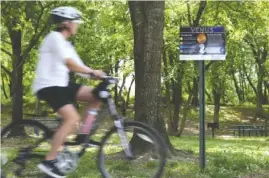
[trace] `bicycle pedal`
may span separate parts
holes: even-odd
[[[101,146],[101,143],[93,140],[89,139],[88,144],[90,145],[97,146]]]

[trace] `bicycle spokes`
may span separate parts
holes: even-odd
[[[105,137],[100,148],[98,161],[100,170],[103,176],[106,177],[116,178],[119,177],[132,177],[132,175],[136,175],[140,177],[156,178],[161,175],[164,167],[165,161],[165,155],[163,151],[165,148],[158,138],[154,135],[155,133],[149,131],[148,132],[149,128],[140,125],[136,125],[136,122],[129,122],[132,124],[122,126],[122,122],[118,121],[114,121],[116,127],[115,130],[111,130]],[[138,174],[137,174],[137,170],[146,170]]]
[[[1,170],[5,175],[5,178],[28,177],[26,178],[36,177],[40,177],[41,172],[37,168],[37,164],[44,159],[44,157],[50,147],[47,141],[46,132],[39,128],[39,132],[38,136],[35,132],[37,127],[30,125],[17,124],[1,132],[1,157],[2,161]]]

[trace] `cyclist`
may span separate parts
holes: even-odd
[[[88,67],[81,60],[75,49],[67,39],[76,34],[80,23],[82,22],[81,13],[76,8],[63,6],[55,8],[51,12],[52,20],[56,25],[56,29],[48,34],[43,41],[39,49],[39,57],[36,69],[36,76],[32,86],[33,91],[38,98],[47,102],[53,109],[56,112],[63,118],[63,123],[57,132],[53,136],[51,151],[46,155],[45,160],[38,165],[38,168],[48,175],[57,178],[66,177],[57,167],[58,162],[56,158],[58,149],[62,146],[66,138],[76,127],[80,120],[80,115],[72,103],[76,100],[86,102],[90,102],[88,117],[92,117],[94,119],[101,102],[94,98],[91,87],[69,82],[69,71],[75,72],[82,76],[86,77],[93,73],[98,79],[106,74],[100,70],[95,70]],[[85,134],[86,136],[87,129],[85,129]]]

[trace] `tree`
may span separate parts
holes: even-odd
[[[135,120],[141,121],[146,123],[152,126],[160,132],[164,137],[170,148],[172,148],[168,137],[166,133],[165,124],[160,112],[161,92],[161,54],[163,34],[164,20],[164,1],[153,1],[149,2],[141,1],[130,1],[129,6],[134,36],[134,50],[135,72],[136,79],[135,82]],[[141,140],[133,139],[134,147],[134,148],[139,149],[145,149],[141,146],[147,144],[141,144]]]
[[[179,39],[175,39],[175,35],[178,36],[178,26],[181,26],[187,23],[190,26],[198,26],[204,12],[207,2],[203,1],[199,3],[196,2],[192,3],[187,0],[187,14],[178,14],[172,18],[173,14],[176,13],[170,9],[174,9],[175,4],[169,4],[166,16],[166,26],[167,33],[164,41],[165,45],[163,49],[164,77],[165,75],[165,93],[168,105],[168,133],[171,135],[180,136],[184,130],[187,114],[190,108],[190,102],[195,106],[199,103],[198,96],[198,80],[199,78],[196,72],[198,68],[197,61],[193,62],[191,65],[185,61],[178,61],[178,50],[177,48]],[[188,97],[185,103],[183,104],[184,83],[188,83],[186,87],[188,91]],[[198,6],[197,12],[193,13],[195,18],[192,17],[191,6],[192,4],[195,10]],[[184,108],[182,112],[183,114],[180,119],[179,115],[182,104]],[[191,82],[189,79],[185,79],[191,75]],[[178,5],[181,9],[185,2],[181,5]],[[188,70],[193,67],[192,71]],[[192,81],[192,86],[189,85]]]
[[[8,41],[9,44],[12,51],[11,52],[2,47],[1,49],[5,54],[9,56],[12,61],[12,70],[10,71],[6,70],[7,74],[11,77],[11,91],[10,91],[12,98],[12,120],[17,121],[23,118],[23,111],[22,107],[23,101],[23,66],[28,58],[31,51],[38,42],[41,36],[49,27],[44,14],[47,9],[51,4],[47,3],[45,5],[41,2],[1,2],[1,14],[4,14],[1,19],[8,34],[9,39],[0,39],[3,41]],[[27,38],[27,42],[22,39]],[[5,66],[1,65],[4,70]]]
[[[226,6],[228,6],[232,14],[230,18],[233,24],[236,29],[241,31],[241,39],[245,48],[248,49],[248,58],[252,58],[254,67],[250,66],[249,65],[250,69],[247,69],[246,65],[243,64],[243,69],[249,84],[253,90],[256,96],[256,112],[255,117],[269,118],[268,116],[264,111],[262,106],[263,102],[264,93],[263,92],[263,80],[266,71],[265,66],[266,60],[268,57],[269,44],[268,41],[269,36],[267,27],[268,21],[268,13],[266,7],[268,8],[268,3],[260,2],[250,2],[248,3],[241,4],[236,9],[235,6],[231,6],[231,4],[225,3]],[[257,81],[256,87],[251,77],[254,73],[252,72],[256,73],[256,83]],[[237,21],[237,17],[244,15],[241,21]],[[238,6],[238,3],[233,4]],[[246,55],[245,57],[242,59],[246,59]]]

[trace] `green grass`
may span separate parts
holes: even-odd
[[[173,155],[168,161],[163,178],[240,178],[245,178],[249,177],[256,178],[269,178],[269,141],[267,137],[237,138],[218,138],[214,139],[210,138],[206,138],[206,169],[204,173],[201,173],[199,169],[199,142],[198,137],[192,136],[187,136],[183,137],[170,137],[172,144],[178,149],[193,153],[194,159],[186,159],[182,160],[182,158]],[[68,178],[75,178],[79,177],[84,178],[96,178],[101,177],[96,165],[96,161],[97,149],[91,147],[87,152],[80,160],[77,170],[69,175]],[[129,176],[140,178],[147,177],[152,167],[154,167],[154,162],[143,162],[143,165],[135,167],[139,162],[130,167],[123,162],[115,159],[110,169],[114,170],[117,174],[117,178],[124,178]],[[13,152],[11,149],[9,155],[13,156]]]
[[[176,156],[172,156],[167,163],[163,178],[269,178],[269,137],[247,137],[243,138],[225,137],[218,137],[218,136],[230,134],[232,134],[224,131],[226,130],[234,124],[241,123],[252,123],[251,119],[253,115],[255,108],[254,106],[242,106],[238,107],[221,107],[220,114],[220,128],[217,132],[217,138],[213,139],[209,135],[206,140],[206,168],[204,173],[200,172],[199,165],[199,139],[197,135],[184,132],[184,137],[170,137],[171,142],[176,148],[192,154],[194,158],[187,159]],[[87,153],[80,159],[78,169],[67,177],[69,178],[96,178],[101,177],[96,164],[97,149],[93,148],[88,150]],[[134,169],[134,167],[129,167],[121,161],[115,159],[113,164],[110,168],[117,171],[117,178],[128,178],[126,177],[139,178],[148,177],[149,170],[154,166],[154,162],[148,162]],[[186,127],[198,130],[199,115],[197,110],[193,109],[189,114]],[[213,106],[207,106],[206,122],[212,122],[213,118]],[[4,116],[10,116],[10,111],[7,109],[5,113],[1,113],[2,119],[2,126],[6,124],[11,120]],[[103,135],[103,131],[97,134],[93,137],[98,141]],[[102,126],[107,129],[109,124]],[[210,134],[209,130],[206,134]],[[13,155],[12,151],[9,155]]]
[[[206,140],[206,161],[207,167],[204,174],[199,173],[199,162],[189,162],[181,163],[183,162],[172,161],[168,163],[168,167],[167,172],[172,175],[169,177],[176,177],[176,173],[180,175],[179,177],[198,178],[203,177],[222,178],[247,177],[247,175],[255,175],[251,177],[260,177],[269,178],[269,144],[268,139],[264,138],[248,138],[222,139],[221,138],[215,139],[210,139],[212,138]],[[191,150],[198,158],[199,152],[198,137],[192,137],[183,137],[181,138],[171,137],[171,141],[176,148],[186,150]]]
[[[207,149],[206,162],[207,166],[205,172],[201,173],[199,169],[199,160],[189,160],[181,161],[175,157],[168,161],[163,178],[245,178],[249,177],[256,178],[269,178],[269,144],[267,138],[250,138],[224,139],[218,138],[220,139],[206,139],[206,145]],[[84,177],[82,178],[100,177],[96,164],[96,152],[88,152],[80,161],[78,169],[73,173],[68,176],[69,178]],[[199,142],[197,137],[189,136],[191,137],[184,137],[180,138],[174,137],[170,137],[173,144],[178,149],[188,150],[193,153],[196,158],[199,154]],[[127,167],[119,161],[115,160],[115,164],[112,169],[117,169],[119,173],[118,178],[125,177],[130,174],[138,178],[145,177],[145,171],[139,170],[130,173]],[[145,163],[145,168],[151,169],[151,163]]]

